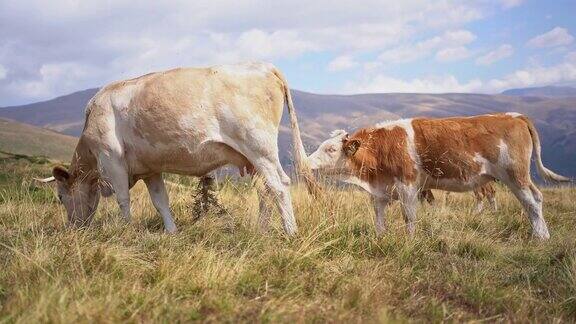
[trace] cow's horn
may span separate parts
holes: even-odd
[[[34,180],[42,183],[47,183],[55,181],[55,177],[53,176],[50,177],[42,179],[38,178],[34,178]]]

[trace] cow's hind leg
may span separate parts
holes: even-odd
[[[124,164],[121,159],[114,156],[114,154],[109,154],[101,153],[98,158],[99,172],[107,183],[110,183],[115,194],[117,202],[121,210],[124,219],[129,223],[131,219],[130,210],[130,196],[129,191],[130,187],[129,180],[129,175]]]
[[[285,185],[282,178],[277,169],[277,165],[278,161],[266,158],[260,158],[253,164],[258,172],[264,179],[270,194],[275,201],[281,215],[285,232],[289,235],[294,235],[297,231],[297,227],[293,211],[289,187]]]
[[[172,217],[170,210],[169,203],[169,198],[166,191],[164,182],[161,174],[156,174],[144,179],[150,196],[153,204],[156,209],[163,219],[165,231],[169,233],[175,233],[177,229]]]
[[[261,231],[265,232],[269,230],[270,222],[271,215],[272,211],[269,204],[271,203],[271,198],[269,194],[270,190],[264,183],[258,183],[256,187],[257,187],[258,196],[259,204],[259,213],[258,224]]]
[[[276,161],[275,162],[277,171],[280,177],[282,182],[285,186],[289,186],[291,185],[291,181],[289,176],[286,174],[281,165],[279,160],[278,160]]]

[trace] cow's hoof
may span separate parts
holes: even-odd
[[[178,231],[176,227],[172,227],[174,228],[165,228],[164,233],[169,234],[176,234]]]

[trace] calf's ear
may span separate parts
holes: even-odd
[[[70,176],[70,175],[66,169],[62,166],[57,166],[53,168],[52,173],[54,177],[57,181],[63,182],[67,182],[69,180]]]
[[[359,140],[355,139],[354,140],[350,140],[345,143],[343,148],[344,152],[347,156],[353,156],[357,151],[361,145],[361,143]]]

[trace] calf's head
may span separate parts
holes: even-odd
[[[331,137],[322,143],[320,145],[316,151],[310,155],[308,159],[312,169],[328,175],[333,175],[346,174],[350,173],[350,168],[349,164],[350,158],[354,156],[361,144],[358,139],[351,139],[348,134],[348,133],[343,130],[338,130],[331,133]]]
[[[57,186],[57,192],[59,200],[64,206],[67,212],[68,224],[75,226],[81,226],[86,225],[91,221],[99,202],[100,194],[97,178],[91,177],[90,174],[82,174],[74,176],[67,171],[63,166],[56,166],[52,171],[53,177],[40,180],[42,182],[48,182],[55,181]]]

